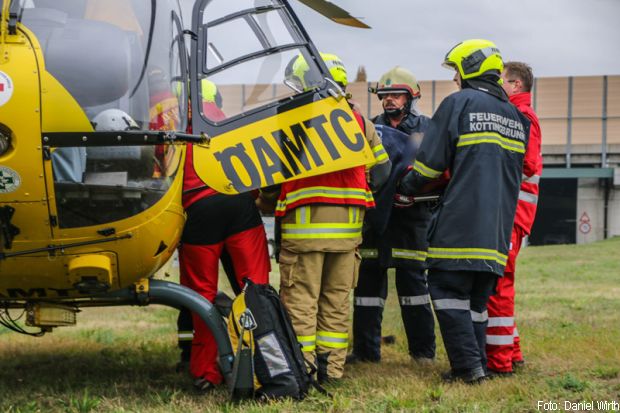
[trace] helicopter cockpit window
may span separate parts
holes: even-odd
[[[69,228],[104,224],[133,216],[152,206],[166,194],[178,170],[180,162],[180,153],[174,145],[159,145],[157,146],[129,146],[69,147],[56,148],[52,155],[52,162],[59,224],[60,228]]]
[[[203,117],[212,123],[218,123],[321,85],[323,78],[320,71],[308,53],[303,36],[298,30],[287,11],[276,1],[254,1],[246,0],[233,3],[227,0],[211,0],[205,7],[203,13],[201,48],[203,52],[202,74],[212,86],[207,89],[203,87],[199,90],[203,104]],[[289,63],[301,55],[308,63],[302,76],[306,79],[303,85],[293,84],[287,80],[286,71]],[[211,110],[212,103],[216,103],[219,110]]]
[[[43,130],[43,134],[82,131],[86,133],[92,131],[123,132],[129,130],[159,130],[186,131],[188,106],[187,87],[187,58],[178,0],[38,0],[22,1],[22,24],[33,33],[43,52],[45,70],[58,81],[64,89],[56,101],[75,100],[90,123],[87,128],[73,124],[76,120],[66,117],[45,123],[54,126],[55,130]],[[180,167],[180,152],[175,145],[137,146],[101,146],[101,142],[87,142],[50,148],[58,221],[60,228],[70,228],[108,223],[130,217],[152,206],[167,193]],[[43,101],[41,110],[44,117],[48,112]]]
[[[105,109],[119,109],[129,114],[137,123],[140,129],[159,129],[164,128],[185,132],[187,113],[186,77],[187,65],[178,0],[157,0],[157,7],[152,7],[155,2],[146,0],[30,0],[23,3],[21,12],[22,22],[35,36],[43,51],[45,68],[77,102],[90,120]]]

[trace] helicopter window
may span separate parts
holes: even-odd
[[[119,146],[81,148],[73,147],[56,148],[52,155],[52,165],[55,182],[56,203],[60,228],[69,228],[103,224],[130,217],[152,206],[165,195],[177,173],[180,163],[180,153],[174,145],[159,145],[157,146]]]
[[[288,63],[300,55],[300,49],[291,49],[246,61],[214,74],[209,77],[210,81],[217,86],[217,90],[221,97],[220,102],[222,111],[227,119],[273,102],[292,96],[298,92],[283,84],[284,76]],[[203,115],[213,123],[224,120],[213,116],[212,112],[204,111]],[[309,86],[318,85],[321,81],[320,73],[317,68],[317,76],[312,80]],[[309,81],[311,76],[306,77]]]
[[[22,22],[35,36],[42,48],[46,70],[55,77],[80,106],[88,118],[92,118],[102,111],[108,109],[119,109],[129,114],[142,129],[170,129],[185,132],[187,116],[187,61],[178,0],[69,0],[29,0],[23,2]],[[164,106],[165,111],[159,113],[156,108]]]
[[[209,111],[205,109],[204,102],[213,99],[209,96],[201,96],[203,103],[202,116],[211,123],[219,123],[313,88],[321,84],[323,76],[305,48],[305,40],[294,24],[286,9],[278,1],[264,1],[260,2],[242,1],[238,4],[220,0],[213,0],[205,5],[203,12],[201,47],[203,51],[202,73],[217,89],[218,105],[223,111]],[[302,54],[309,63],[304,74],[306,81],[302,87],[291,87],[286,85],[285,76],[287,65]],[[199,94],[206,93],[203,87]],[[253,8],[242,9],[244,5]]]

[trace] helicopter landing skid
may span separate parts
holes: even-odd
[[[212,333],[217,344],[219,357],[219,366],[226,383],[230,386],[232,374],[232,368],[234,361],[234,355],[225,324],[221,315],[209,301],[191,289],[173,282],[153,279],[143,279],[133,284],[135,286],[95,296],[94,302],[104,301],[107,305],[114,303],[121,305],[141,305],[158,304],[173,307],[178,309],[185,308],[197,314],[205,323]]]

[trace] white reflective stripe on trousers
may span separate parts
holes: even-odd
[[[435,310],[470,310],[470,300],[452,299],[439,299],[437,300],[432,300]]]
[[[385,300],[379,297],[355,297],[355,306],[366,307],[384,307],[385,305]]]
[[[486,337],[488,346],[489,345],[510,345],[514,343],[514,339],[512,335],[487,335]]]
[[[513,332],[513,337],[519,337],[519,335],[516,325]]]
[[[488,320],[488,327],[512,327],[514,324],[514,317],[489,317]]]
[[[472,321],[475,322],[480,322],[478,323],[486,322],[488,319],[488,314],[487,310],[483,311],[482,313],[471,310],[470,313],[471,313]]]
[[[400,304],[400,305],[405,306],[414,306],[425,305],[430,303],[430,297],[427,293],[426,295],[410,296],[399,296]]]

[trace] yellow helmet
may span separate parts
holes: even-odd
[[[312,83],[307,77],[309,71],[309,67],[304,57],[300,53],[290,61],[285,70],[285,78],[296,83],[299,83],[304,90],[308,89],[310,84]],[[322,59],[326,65],[331,75],[335,81],[344,87],[346,87],[348,83],[346,68],[337,55],[325,53],[319,53]]]
[[[218,91],[216,85],[211,81],[207,79],[201,79],[201,96],[203,102],[210,102],[212,103],[216,102],[216,98]]]
[[[494,43],[488,40],[480,39],[470,39],[462,42],[453,47],[446,55],[443,64],[444,67],[454,69],[458,71],[462,79],[469,79],[477,77],[489,71],[496,71],[499,76],[503,69],[503,61],[499,50]]]
[[[382,94],[391,93],[409,93],[411,98],[421,98],[421,93],[420,88],[417,80],[413,73],[406,69],[399,66],[396,66],[384,74],[383,74],[378,83],[376,90],[377,95],[381,100]]]

